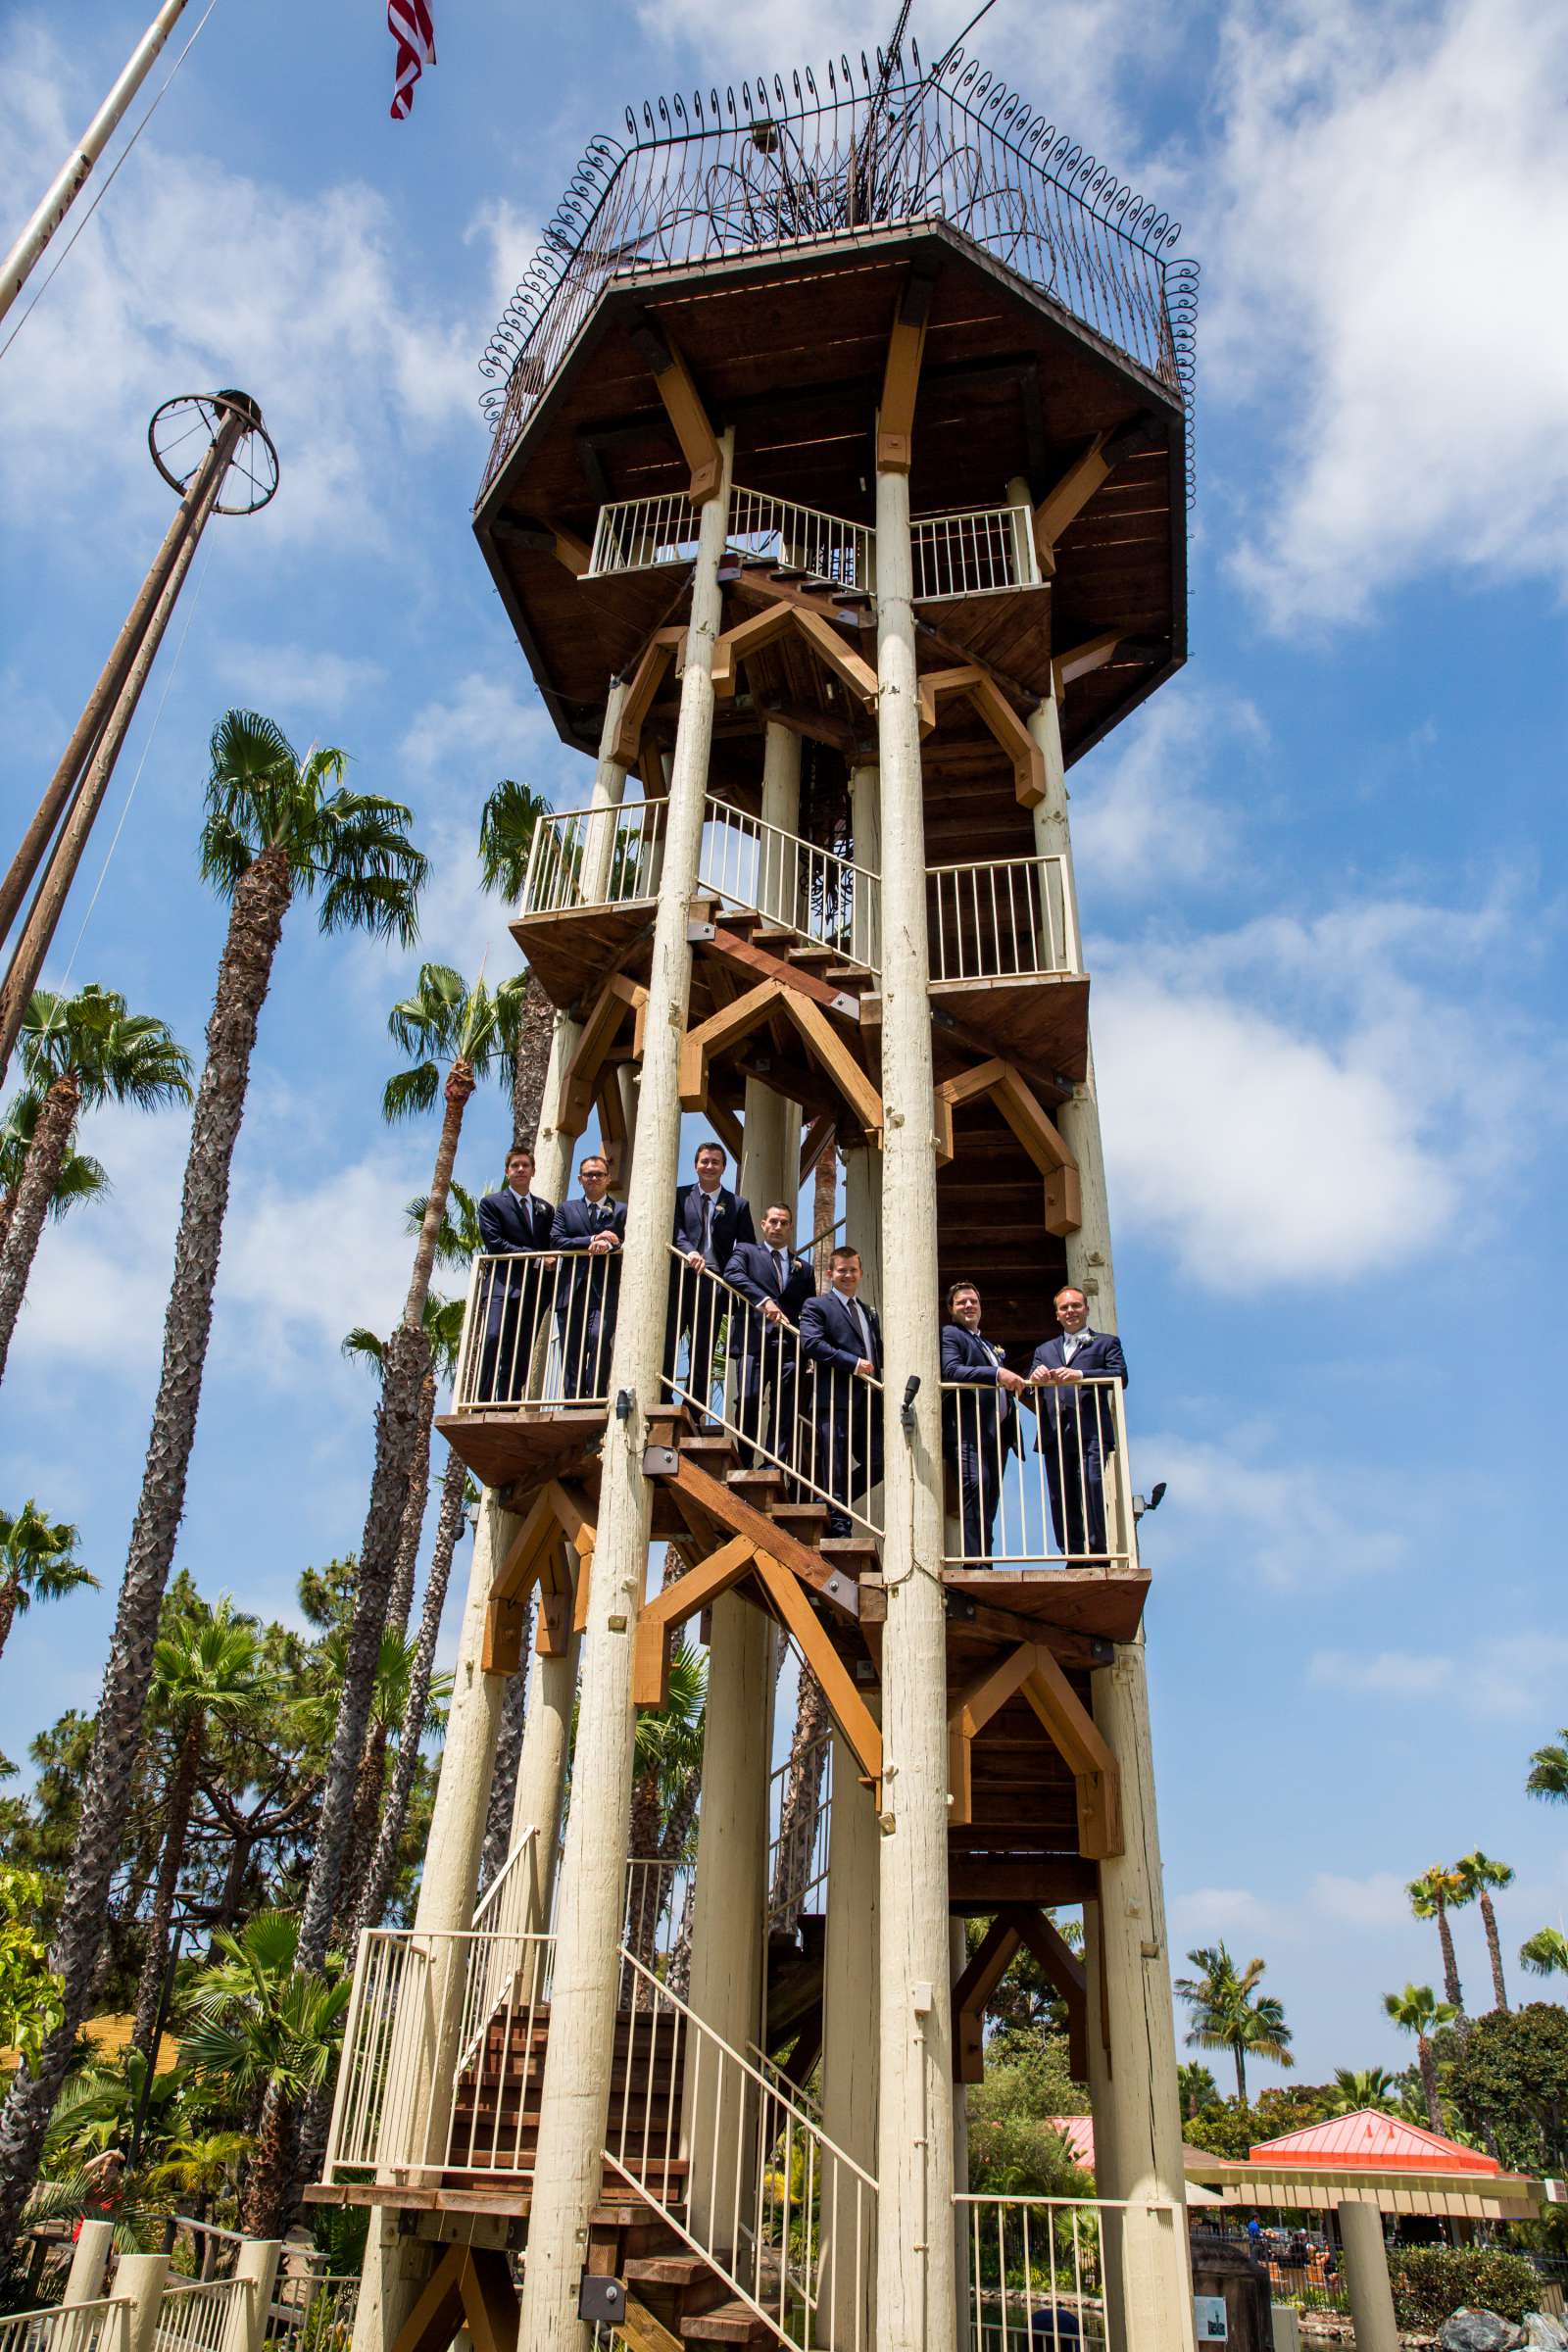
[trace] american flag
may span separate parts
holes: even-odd
[[[390,111],[393,120],[406,120],[412,111],[414,88],[425,65],[436,63],[432,24],[426,0],[388,0],[387,26],[396,44],[396,83]]]

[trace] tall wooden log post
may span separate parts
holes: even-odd
[[[563,1010],[557,1012],[535,1146],[535,1191],[558,1205],[570,1194],[575,1134],[563,1128],[560,1122],[565,1088],[565,1076],[580,1042],[582,1026]],[[612,758],[628,690],[627,682],[616,678],[610,687],[601,734],[598,760],[589,807],[596,816],[603,811],[603,821],[590,824],[582,881],[585,899],[604,896],[612,872],[616,814],[624,796],[626,770]]]
[[[407,2121],[406,2159],[439,2165],[446,2142],[452,2076],[464,2002],[467,1944],[458,1939],[472,1922],[505,1682],[481,1669],[484,1630],[492,1589],[521,1523],[487,1490],[480,1503],[447,1729],[415,1914],[415,1936],[428,1936],[425,1969],[411,1966],[404,2002],[394,2023],[388,2072]],[[431,2247],[400,2233],[396,2209],[378,2207],[372,2214],[355,2321],[353,2352],[390,2352],[430,2268]]]
[[[860,1760],[837,1731],[833,1733],[833,1798],[830,1815],[824,1963],[823,2045],[820,2072],[823,2130],[827,2137],[875,2179],[877,2152],[878,1983],[880,1836],[872,1793],[860,1785]],[[875,2321],[876,2245],[874,2241],[858,2247],[835,2242],[824,2248],[824,2278],[818,2305],[833,2315],[838,2335],[825,2352],[858,2352],[877,2343]]]
[[[954,2328],[953,2127],[949,1936],[945,1613],[941,1582],[943,1494],[932,1057],[922,789],[907,474],[883,466],[877,472],[878,708],[882,870],[883,1230],[899,1240],[884,1268],[882,1306],[885,1366],[885,1624],[882,1657],[884,1779],[881,1826],[878,2352],[944,2352]],[[920,1386],[906,1427],[902,1409],[909,1383]]]
[[[624,1892],[625,1834],[631,1798],[634,1726],[631,1685],[635,1623],[647,1576],[651,1506],[642,1465],[650,1410],[659,1401],[667,1290],[667,1215],[679,1172],[679,1061],[691,974],[690,906],[697,882],[713,711],[712,656],[721,618],[718,573],[727,524],[732,438],[726,434],[719,488],[703,508],[666,822],[664,866],[650,969],[637,1162],[629,1201],[589,1616],[585,1636],[572,1802],[564,1860],[550,2040],[543,2082],[527,2266],[521,2297],[518,2352],[580,2352],[586,2335],[576,2308],[591,2213],[599,2188],[610,2092]]]
[[[1125,1850],[1099,1864],[1099,1898],[1090,1941],[1102,1977],[1111,2055],[1096,2109],[1098,2193],[1128,2200],[1121,2231],[1121,2310],[1131,2352],[1193,2352],[1194,2329],[1175,2037],[1143,1637],[1117,1647],[1113,1663],[1091,1676],[1094,1718],[1119,1762]],[[1094,1328],[1115,1330],[1116,1306],[1104,1163],[1091,1057],[1085,1081],[1057,1115],[1081,1172],[1082,1222],[1065,1240],[1069,1280],[1085,1292]],[[1040,854],[1061,856],[1067,905],[1076,906],[1058,710],[1049,699],[1038,706],[1028,724],[1044,756],[1046,795],[1034,817]],[[1102,2106],[1109,2122],[1103,2158],[1099,2144]],[[1116,2316],[1116,2297],[1107,2295],[1107,2316]]]
[[[845,1242],[860,1250],[865,1272],[867,1294],[881,1307],[882,1177],[881,1154],[869,1145],[858,1145],[845,1150]],[[854,863],[880,875],[881,859],[880,776],[876,761],[862,761],[853,769],[850,781]],[[873,915],[867,952],[878,959],[882,930],[878,882],[871,894]]]

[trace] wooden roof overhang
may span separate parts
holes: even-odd
[[[590,542],[602,503],[685,490],[689,473],[633,331],[648,315],[682,355],[715,422],[735,427],[735,475],[749,487],[866,523],[874,517],[873,420],[895,304],[912,269],[935,273],[915,418],[911,498],[916,513],[999,506],[1015,474],[1041,499],[1099,434],[1152,419],[1153,443],[1118,465],[1059,536],[1050,589],[944,603],[933,614],[948,645],[922,644],[922,666],[946,667],[965,653],[989,662],[1036,698],[1047,690],[1051,658],[1114,628],[1128,648],[1074,682],[1062,709],[1065,758],[1078,759],[1186,660],[1185,416],[1176,392],[942,220],[612,279],[605,288],[474,514],[475,535],[558,730],[568,744],[594,751],[608,676],[631,666],[653,630],[680,616],[689,573],[683,565],[581,580],[539,538],[552,530]],[[754,735],[758,716],[743,706],[719,723]]]
[[[1327,2209],[1353,2203],[1372,2204],[1386,2214],[1518,2220],[1537,2219],[1546,2203],[1544,2182],[1523,2175],[1442,2174],[1423,2171],[1382,2171],[1361,2166],[1238,2162],[1211,2159],[1190,2165],[1190,2177],[1216,2191],[1224,2202],[1237,2207]]]

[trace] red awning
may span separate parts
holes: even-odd
[[[1258,2166],[1318,2164],[1337,2169],[1363,2167],[1376,2170],[1500,2175],[1502,2168],[1495,2159],[1397,2117],[1375,2110],[1361,2110],[1285,2134],[1250,2148],[1249,2162]]]

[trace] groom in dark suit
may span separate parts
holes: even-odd
[[[688,1273],[683,1279],[679,1263],[672,1259],[666,1328],[665,1378],[674,1375],[681,1338],[690,1337],[688,1393],[703,1410],[709,1404],[721,1294],[717,1283],[705,1277],[720,1276],[737,1245],[757,1242],[750,1202],[724,1187],[722,1180],[727,1156],[721,1146],[710,1140],[697,1148],[694,1182],[678,1191],[672,1203],[671,1240],[684,1258]]]
[[[516,1147],[507,1156],[504,1187],[482,1197],[477,1207],[481,1249],[487,1254],[516,1261],[488,1271],[489,1295],[481,1377],[481,1400],[520,1401],[526,1394],[532,1351],[544,1308],[550,1261],[539,1255],[548,1250],[555,1205],[530,1191],[535,1167],[532,1152]]]
[[[551,1248],[570,1257],[568,1276],[560,1286],[556,1308],[557,1328],[563,1355],[563,1390],[565,1400],[608,1396],[621,1273],[620,1254],[625,1229],[626,1205],[609,1200],[609,1165],[601,1154],[587,1154],[578,1166],[583,1197],[563,1203],[556,1211],[550,1236]]]
[[[948,1292],[948,1318],[941,1333],[941,1369],[944,1388],[944,1451],[957,1473],[962,1520],[962,1556],[966,1565],[990,1565],[995,1523],[1007,1457],[1020,1446],[1016,1399],[1029,1385],[1004,1364],[1002,1348],[985,1339],[981,1330],[982,1301],[975,1284],[964,1281],[954,1284]]]
[[[1030,1375],[1039,1422],[1039,1446],[1045,1457],[1057,1548],[1067,1557],[1104,1558],[1106,1547],[1102,1464],[1115,1447],[1115,1416],[1108,1388],[1083,1384],[1118,1378],[1124,1390],[1130,1377],[1121,1346],[1115,1335],[1097,1333],[1089,1329],[1085,1295],[1074,1286],[1064,1286],[1054,1298],[1060,1334],[1037,1347]]]
[[[832,1251],[830,1290],[805,1302],[800,1318],[802,1353],[813,1365],[815,1448],[814,1477],[839,1505],[859,1501],[883,1476],[882,1397],[868,1383],[881,1377],[883,1362],[881,1327],[874,1311],[858,1298],[862,1268],[858,1250],[847,1247]],[[827,1536],[847,1537],[853,1532],[849,1517],[841,1507],[829,1513]]]
[[[795,1458],[797,1339],[791,1330],[815,1290],[810,1264],[790,1254],[792,1212],[786,1203],[769,1203],[761,1218],[762,1242],[737,1245],[724,1267],[724,1281],[749,1304],[732,1312],[730,1348],[741,1364],[740,1426],[747,1440],[760,1437],[769,1455],[793,1465]],[[751,1445],[741,1449],[749,1467],[755,1458]],[[762,1400],[764,1387],[770,1396],[765,1416]]]

